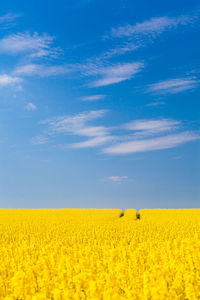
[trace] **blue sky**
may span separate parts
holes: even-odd
[[[70,0],[42,1],[2,0],[0,14],[0,207],[54,207],[141,208],[168,208],[199,207],[200,185],[200,134],[199,119],[200,63],[199,59],[200,45],[200,7],[197,1],[142,1],[120,0],[111,1],[95,0]]]

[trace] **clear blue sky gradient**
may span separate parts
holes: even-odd
[[[199,93],[200,89],[200,10],[199,1],[185,1],[79,0],[36,1],[14,0],[2,0],[0,14],[0,207],[5,208],[79,207],[110,208],[185,208],[200,207],[200,117]]]

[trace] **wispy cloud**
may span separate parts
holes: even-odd
[[[49,143],[48,142],[48,138],[44,136],[40,135],[32,138],[31,138],[30,142],[32,143],[30,144],[37,145],[41,145]]]
[[[17,75],[26,76],[34,76],[45,77],[63,75],[72,72],[72,68],[70,66],[66,65],[54,65],[36,64],[31,63],[29,64],[19,66],[14,69],[13,74]]]
[[[121,82],[127,80],[131,79],[134,75],[141,71],[144,67],[144,63],[140,62],[134,62],[132,63],[120,63],[110,66],[105,66],[101,67],[101,66],[95,68],[89,69],[87,70],[87,74],[90,75],[95,75],[100,76],[100,78],[93,81],[89,84],[89,87],[98,87],[105,86]]]
[[[41,64],[31,63],[23,65],[18,66],[14,69],[13,74],[23,76],[34,76],[45,77],[62,75],[67,74],[74,72],[80,72],[84,77],[88,77],[92,78],[96,77],[98,78],[92,81],[87,85],[90,87],[98,87],[105,86],[121,82],[127,80],[131,79],[134,75],[140,72],[144,67],[144,63],[140,62],[126,63],[120,63],[112,65],[96,62],[91,62],[83,64],[67,64],[61,65]],[[84,96],[79,99],[82,101],[95,101],[103,99],[107,96],[106,95],[100,94],[94,95]]]
[[[144,36],[149,36],[153,38],[154,38],[162,33],[167,30],[170,30],[176,28],[181,25],[187,25],[192,23],[196,20],[197,16],[182,15],[181,16],[175,17],[170,17],[166,16],[160,17],[154,17],[150,19],[140,23],[136,23],[135,25],[131,25],[129,24],[125,26],[121,26],[117,28],[112,28],[111,33],[112,36],[117,38],[128,37],[132,37],[136,39],[136,40],[141,38]]]
[[[7,36],[0,40],[0,53],[11,54],[11,55],[26,54],[30,56],[31,58],[52,57],[56,57],[60,54],[61,50],[52,46],[54,38],[50,35],[46,34],[39,35],[38,33],[34,33],[32,34],[28,32],[24,32],[26,33],[20,33],[14,34]]]
[[[188,142],[194,141],[200,139],[200,136],[191,132],[185,132],[180,133],[167,135],[168,136],[157,137],[150,139],[140,140],[136,140],[125,142],[120,143],[106,148],[103,151],[103,153],[115,155],[122,155],[140,152],[143,152],[159,150],[168,149],[176,147]]]
[[[137,43],[131,42],[127,41],[129,42],[126,42],[120,43],[120,45],[114,47],[104,53],[100,56],[100,59],[108,59],[113,57],[122,55],[132,51],[134,51],[145,45],[141,42],[137,41]]]
[[[179,121],[174,120],[170,119],[157,119],[159,120],[151,119],[145,119],[141,120],[137,120],[127,123],[122,126],[125,129],[129,129],[127,130],[135,131],[135,135],[145,136],[150,135],[157,134],[161,133],[178,129],[180,126],[181,122]]]
[[[161,105],[165,105],[165,102],[163,101],[154,101],[154,102],[146,104],[145,106],[148,107],[155,107]]]
[[[99,146],[105,144],[114,139],[115,138],[109,135],[111,128],[104,126],[99,126],[89,125],[88,123],[95,120],[103,117],[108,112],[105,110],[96,110],[94,111],[89,111],[74,115],[70,116],[55,117],[41,122],[41,124],[47,125],[48,129],[46,130],[46,134],[48,138],[52,135],[65,134],[70,134],[82,137],[87,137],[91,139],[67,145],[70,148],[90,148]]]
[[[30,102],[26,104],[25,109],[25,110],[30,111],[32,111],[37,110],[37,106],[34,104]]]
[[[99,94],[97,95],[92,95],[86,96],[79,98],[82,102],[83,101],[89,102],[101,100],[105,98],[106,96],[107,95]]]
[[[53,136],[62,134],[88,138],[89,139],[68,144],[67,148],[74,148],[79,149],[100,147],[103,149],[100,153],[115,155],[129,154],[139,152],[145,152],[173,148],[188,142],[194,141],[200,139],[200,135],[194,132],[184,130],[182,122],[171,119],[146,119],[134,120],[130,122],[116,126],[109,127],[107,126],[98,126],[89,123],[105,116],[107,112],[106,110],[96,110],[94,111],[89,111],[70,116],[55,117],[41,122],[41,124],[48,126],[45,132],[42,136],[41,134],[42,139],[40,143],[40,138],[36,137],[36,143],[40,144],[43,143],[43,137],[46,136],[49,140]],[[65,148],[67,144],[62,144]],[[118,131],[118,130],[120,130],[120,135]]]
[[[6,86],[15,84],[20,82],[23,80],[20,78],[15,76],[11,76],[6,74],[2,74],[1,76],[0,74],[0,87],[4,87]]]
[[[196,88],[200,81],[193,77],[184,77],[182,78],[178,78],[170,79],[162,81],[152,84],[149,85],[147,89],[147,92],[150,92],[160,94],[164,94],[173,93],[171,94],[177,93],[188,90]]]
[[[128,176],[109,176],[108,178],[107,176],[107,181],[109,181],[117,183],[127,182],[129,178]]]
[[[4,15],[1,15],[0,18],[0,29],[5,29],[10,28],[10,27],[15,25],[17,23],[14,21],[17,21],[15,20],[21,16],[18,14],[8,13]]]
[[[103,37],[103,39],[112,38],[120,40],[120,44],[109,50],[105,52],[102,56],[104,58],[108,58],[124,54],[128,52],[137,50],[142,47],[144,47],[151,43],[159,36],[165,32],[169,31],[176,30],[184,26],[189,28],[193,24],[199,19],[199,12],[195,13],[186,15],[182,15],[174,17],[163,16],[159,17],[153,17],[149,19],[142,22],[138,22],[134,24],[128,24],[114,28],[112,28],[110,34]]]
[[[105,135],[107,136],[98,136],[94,138],[81,142],[71,144],[70,147],[73,148],[78,148],[76,149],[85,148],[91,148],[103,145],[115,139],[114,138],[113,136],[109,136]]]
[[[107,135],[108,131],[109,131],[107,127],[101,126],[89,126],[87,123],[90,121],[95,120],[102,117],[106,114],[107,110],[96,110],[92,111],[84,112],[83,113],[72,116],[70,116],[56,117],[42,122],[42,124],[47,124],[49,128],[49,134],[64,133],[70,133],[75,134],[81,136],[94,137]]]

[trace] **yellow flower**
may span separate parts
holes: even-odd
[[[111,300],[130,299],[154,300],[177,299],[181,300],[200,299],[200,209],[144,209],[139,211],[139,218],[136,209],[129,209],[124,212],[119,209],[0,209],[0,300],[35,300],[54,299],[58,300],[73,299]]]

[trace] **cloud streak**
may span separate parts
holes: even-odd
[[[121,143],[105,148],[102,152],[106,154],[117,155],[125,155],[135,153],[151,151],[161,150],[173,148],[182,145],[182,144],[200,139],[200,136],[191,132],[185,132],[180,133],[167,135],[168,136],[156,137],[151,139],[139,140],[135,140]]]
[[[26,76],[33,76],[44,77],[55,76],[64,75],[69,73],[72,72],[72,67],[71,69],[69,65],[53,65],[37,64],[32,63],[28,64],[19,66],[14,69],[13,74],[17,75]]]
[[[42,122],[40,123],[47,126],[46,134],[49,139],[53,135],[65,134],[88,138],[88,139],[74,143],[68,144],[67,148],[79,149],[101,147],[102,149],[100,153],[112,155],[125,155],[142,152],[161,150],[177,147],[188,142],[191,142],[200,139],[200,135],[197,134],[191,131],[179,131],[182,127],[182,122],[171,119],[144,119],[136,120],[117,126],[110,127],[106,126],[97,126],[89,123],[105,116],[107,112],[106,110],[96,110],[94,111],[89,111],[70,116],[55,117]],[[41,144],[43,143],[43,137],[40,143],[40,138],[36,138],[36,143]],[[113,131],[119,134],[112,134]],[[120,135],[118,132],[120,129]]]
[[[28,32],[24,32],[26,33],[22,33],[12,34],[8,36],[7,36],[0,40],[0,53],[8,54],[13,55],[25,54],[32,58],[50,57],[54,58],[58,57],[61,51],[59,48],[52,47],[52,45],[54,38],[48,34],[44,34],[40,35],[36,32],[32,34]]]
[[[32,111],[37,110],[37,106],[34,104],[30,102],[26,104],[25,109],[25,110],[30,111]]]
[[[124,54],[128,52],[134,51],[140,48],[147,46],[148,43],[152,43],[157,37],[166,32],[177,30],[183,27],[189,27],[196,22],[199,18],[199,12],[187,15],[181,15],[174,17],[165,16],[157,17],[153,17],[149,19],[142,22],[138,22],[133,25],[131,24],[126,24],[125,26],[121,26],[114,28],[112,28],[110,34],[104,37],[104,39],[110,38],[120,40],[120,45],[117,46],[105,52],[102,56],[104,58],[108,58]]]
[[[64,134],[70,134],[82,137],[86,137],[90,139],[83,141],[71,144],[68,145],[68,148],[74,148],[78,149],[83,148],[92,148],[103,145],[109,142],[115,138],[109,135],[111,129],[107,127],[103,126],[94,126],[88,125],[88,123],[95,120],[103,117],[107,112],[106,110],[97,110],[85,112],[71,116],[55,117],[41,122],[41,124],[49,126],[46,132],[48,138],[53,135]],[[43,137],[40,136],[33,139],[34,144],[43,144]],[[45,141],[46,144],[46,140]]]
[[[101,146],[115,139],[114,138],[113,136],[97,136],[97,137],[81,142],[71,144],[70,147],[71,148],[81,149],[82,148],[92,148],[96,147]]]
[[[107,181],[112,181],[110,182],[118,183],[127,182],[128,180],[128,176],[109,176],[108,178],[107,176]]]
[[[42,122],[42,124],[47,124],[49,129],[49,131],[48,129],[49,134],[68,133],[70,133],[81,136],[92,137],[103,136],[108,134],[109,130],[107,127],[101,126],[89,126],[87,123],[102,117],[106,114],[107,110],[95,110],[93,111],[83,112],[83,113],[72,116],[70,116],[56,117]]]
[[[101,77],[93,81],[89,84],[89,87],[100,87],[118,83],[126,80],[130,80],[133,76],[141,71],[144,67],[144,63],[140,62],[135,62],[131,63],[120,63],[110,66],[98,67],[94,69],[94,67],[91,71],[89,70],[88,74],[95,75]]]
[[[129,37],[133,37],[135,40],[140,39],[145,36],[149,36],[153,38],[161,34],[167,30],[170,30],[176,28],[181,25],[187,25],[192,23],[196,20],[197,16],[193,16],[181,15],[183,16],[173,17],[169,17],[165,16],[161,17],[154,17],[150,19],[140,23],[136,23],[135,25],[131,25],[129,24],[125,26],[121,26],[117,28],[112,28],[111,32],[111,36],[117,38]]]
[[[48,138],[44,136],[40,135],[35,137],[34,137],[30,140],[31,144],[36,145],[43,145],[48,143]]]
[[[129,130],[137,132],[135,134],[135,135],[140,136],[145,136],[167,132],[178,129],[180,126],[181,122],[179,121],[174,120],[170,119],[157,119],[159,120],[151,119],[145,119],[141,120],[135,120],[131,122],[127,123],[122,126],[123,128]]]
[[[11,76],[6,74],[1,74],[0,77],[0,87],[3,87],[19,83],[23,80],[20,78],[15,76]]]
[[[0,29],[7,29],[15,25],[16,24],[15,20],[20,17],[20,15],[11,13],[6,13],[8,14],[2,15],[0,17]]]
[[[148,92],[159,94],[173,94],[196,88],[200,81],[193,77],[184,77],[182,78],[178,78],[170,79],[151,84],[148,86],[147,91]]]
[[[79,98],[81,101],[89,102],[101,100],[105,98],[106,96],[107,95],[97,94],[99,95],[94,95],[86,96]]]

